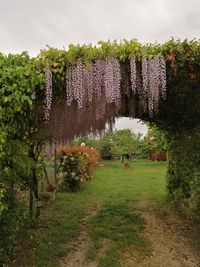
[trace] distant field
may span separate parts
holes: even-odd
[[[165,177],[166,173],[166,162],[153,162],[145,160],[141,161],[136,161],[132,163],[131,169],[125,170],[121,162],[115,161],[107,161],[101,162],[105,165],[105,169],[97,169],[96,173],[95,178],[89,186],[84,189],[87,191],[94,192],[95,195],[99,197],[100,196],[105,199],[110,197],[118,199],[120,198],[124,199],[147,198],[154,199],[160,201],[164,199],[166,195],[166,181]]]

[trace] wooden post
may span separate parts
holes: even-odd
[[[54,152],[54,172],[55,184],[55,188],[53,194],[53,199],[56,199],[56,195],[57,185],[57,151],[55,147]]]
[[[57,151],[55,148],[54,153],[54,173],[55,181],[55,185],[57,185]]]

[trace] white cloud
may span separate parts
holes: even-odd
[[[122,117],[120,119],[119,117],[116,121],[114,129],[120,130],[123,129],[127,128],[131,130],[136,133],[141,133],[144,137],[147,134],[148,130],[148,128],[146,124],[141,122],[139,119],[134,119]]]
[[[10,52],[19,52],[27,49],[31,54],[36,54],[47,44],[58,47],[62,47],[72,43],[86,43],[91,42],[95,43],[99,40],[116,39],[120,40],[124,38],[128,39],[137,38],[143,42],[152,42],[156,41],[161,42],[168,39],[172,36],[184,38],[186,37],[190,38],[199,37],[200,31],[200,22],[199,18],[200,12],[200,0],[123,0],[43,0],[0,0],[0,36],[1,40],[0,45],[0,51],[7,53]]]

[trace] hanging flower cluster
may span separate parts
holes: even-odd
[[[97,60],[94,62],[93,69],[93,90],[95,98],[96,116],[97,119],[102,118],[106,111],[106,107],[105,90],[104,74],[105,72],[105,61],[101,60]]]
[[[107,103],[113,103],[118,104],[121,95],[120,92],[120,87],[121,77],[120,66],[119,62],[115,59],[111,59],[113,60],[107,60],[105,64],[105,85],[106,97]]]
[[[89,103],[92,103],[93,97],[93,82],[94,84],[93,78],[93,74],[92,69],[87,69],[89,68],[85,65],[83,69],[83,88],[85,88],[85,92],[84,96],[85,96],[84,100],[85,104],[88,100]]]
[[[166,66],[165,59],[159,55],[149,60],[144,56],[141,61],[137,61],[135,57],[130,58],[130,70],[124,62],[120,63],[117,59],[112,57],[105,60],[101,59],[96,59],[92,64],[88,65],[80,58],[73,64],[66,66],[66,82],[65,86],[66,94],[66,98],[63,98],[58,104],[53,107],[55,109],[51,113],[51,119],[47,131],[54,132],[54,136],[63,141],[71,139],[76,135],[80,135],[91,132],[98,133],[105,129],[105,124],[109,123],[111,129],[117,114],[125,114],[125,116],[136,117],[145,114],[151,117],[158,111],[160,98],[166,98]],[[45,109],[45,120],[49,121],[52,99],[52,74],[50,69],[46,67],[45,72],[46,86]]]
[[[76,100],[79,108],[82,108],[83,106],[83,100],[84,94],[83,90],[84,88],[83,77],[84,71],[84,66],[81,60],[74,66],[69,67],[69,68],[66,75],[66,85],[67,101],[67,105],[70,106],[73,100]]]
[[[136,85],[137,78],[136,63],[135,57],[133,57],[130,59],[130,63],[131,77],[131,88],[133,93],[137,93],[136,92],[137,83]]]
[[[45,121],[47,122],[49,120],[51,107],[52,103],[52,73],[50,68],[45,68],[45,90],[46,88],[45,95],[45,102],[44,113]]]
[[[160,78],[160,64],[159,57],[155,57],[155,58],[151,60],[148,62],[149,72],[148,71],[149,77],[149,83],[148,100],[148,104],[149,112],[150,116],[152,116],[154,111],[157,111],[158,107],[159,99]]]
[[[66,78],[67,105],[70,106],[74,100],[77,104],[78,108],[86,110],[88,106],[94,105],[97,120],[106,112],[106,104],[115,104],[117,109],[119,104],[121,95],[120,91],[121,75],[120,68],[120,64],[117,59],[113,58],[105,61],[101,60],[96,60],[90,68],[83,63],[80,59],[75,65],[71,66],[67,69]]]
[[[137,71],[137,66],[136,61],[133,56],[130,61],[131,81],[131,89],[133,93],[137,93],[139,95],[140,103],[142,106],[143,112],[146,112],[148,106],[148,112],[150,116],[157,112],[160,98],[166,98],[166,63],[164,58],[160,56],[155,56],[153,59],[149,60],[145,57],[142,58],[141,66],[141,70],[142,78]],[[142,87],[141,85],[142,82]]]

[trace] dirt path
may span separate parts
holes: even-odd
[[[150,242],[152,248],[150,254],[145,257],[143,261],[136,266],[143,267],[200,267],[200,252],[195,251],[192,246],[192,242],[189,238],[188,234],[190,230],[188,225],[184,224],[182,220],[173,214],[164,215],[158,214],[158,207],[154,205],[149,204],[146,202],[141,202],[139,205],[139,210],[140,215],[144,218],[146,224],[145,231],[145,236]]]
[[[96,212],[95,210],[91,210],[82,220],[82,229],[80,234],[78,238],[75,240],[70,249],[71,251],[67,256],[67,257],[62,258],[60,262],[59,267],[96,267],[98,266],[97,262],[86,262],[86,256],[88,249],[92,244],[92,243],[89,236],[87,232],[87,225],[90,220],[94,215],[95,217]]]
[[[145,225],[144,238],[148,241],[150,248],[146,254],[145,252],[142,258],[139,258],[136,251],[131,254],[126,261],[127,265],[123,265],[121,266],[140,267],[200,267],[200,253],[196,252],[192,246],[192,243],[188,235],[191,229],[188,229],[188,225],[184,224],[182,220],[173,214],[165,214],[159,213],[159,208],[157,205],[144,201],[140,201],[137,208],[140,215],[145,221]],[[80,236],[75,240],[70,249],[71,251],[67,257],[61,259],[59,266],[62,267],[98,267],[98,261],[89,262],[85,260],[88,248],[92,246],[92,242],[87,232],[87,225],[90,220],[97,213],[92,209],[85,217],[82,222],[82,230]]]

